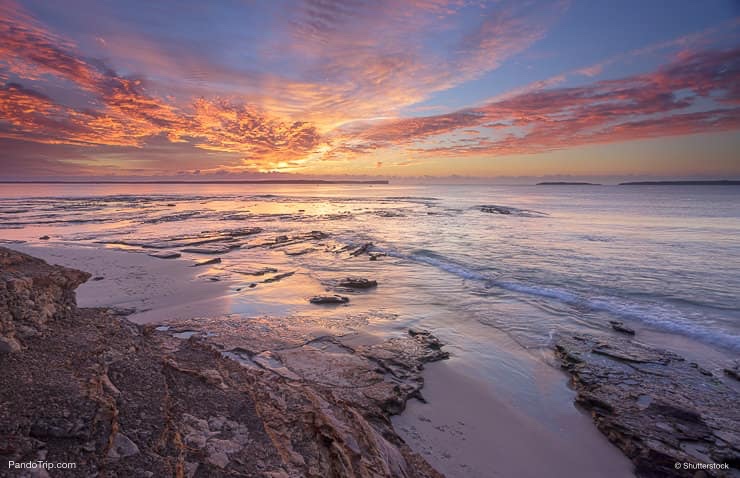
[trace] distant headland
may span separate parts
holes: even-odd
[[[360,185],[375,184],[389,184],[389,180],[315,180],[311,179],[301,180],[293,180],[277,179],[275,180],[211,180],[195,181],[173,180],[72,180],[68,181],[64,180],[50,180],[44,181],[40,180],[28,181],[4,181],[0,180],[0,183],[11,184],[306,184],[310,185],[333,184],[356,184]]]
[[[686,180],[684,181],[648,181],[626,182],[621,183],[618,185],[691,185],[714,186],[740,185],[740,180]]]
[[[570,182],[561,181],[557,182],[542,182],[535,184],[538,186],[556,186],[573,185],[577,185],[600,186],[602,185],[598,183],[582,182]]]

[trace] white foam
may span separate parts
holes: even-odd
[[[569,305],[596,311],[604,312],[619,318],[639,321],[653,328],[679,334],[734,351],[740,351],[740,336],[718,328],[711,328],[697,322],[678,309],[669,304],[639,303],[622,298],[603,296],[585,297],[575,292],[559,288],[533,284],[497,280],[492,277],[450,260],[419,253],[405,254],[396,251],[379,249],[391,256],[429,265],[469,280],[483,281],[488,285],[523,294],[551,299]]]

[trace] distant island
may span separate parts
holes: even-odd
[[[297,180],[278,179],[274,180],[210,180],[196,181],[174,180],[91,180],[66,181],[62,180],[54,181],[4,181],[0,180],[0,184],[310,184],[364,184],[389,184],[389,180]]]
[[[626,185],[692,185],[715,186],[740,185],[740,180],[687,180],[683,181],[649,181],[627,182],[620,183],[619,186]]]
[[[563,182],[541,182],[536,184],[537,186],[541,186],[546,185],[544,186],[559,185],[557,186],[566,185],[587,185],[600,186],[602,185],[598,183],[580,182],[567,182],[561,181]]]

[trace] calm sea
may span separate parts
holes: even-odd
[[[354,298],[348,310],[399,315],[399,326],[411,323],[443,329],[442,334],[462,350],[484,352],[486,344],[470,336],[487,327],[503,332],[527,350],[545,349],[557,331],[609,331],[609,320],[619,320],[648,333],[680,337],[679,343],[696,343],[734,356],[740,353],[740,186],[418,186],[396,185],[4,185],[0,186],[0,239],[43,243],[37,238],[49,234],[51,242],[151,252],[150,245],[177,250],[183,238],[206,237],[228,230],[256,226],[265,230],[222,256],[223,262],[207,272],[236,281],[231,299],[233,311],[248,314],[295,314],[312,312],[304,296],[323,289],[330,280],[349,274],[378,279],[380,287]],[[298,272],[290,279],[254,288],[237,287],[250,280],[237,271],[260,265]],[[290,235],[317,230],[329,234],[326,239],[278,249],[250,247],[280,235]],[[344,246],[357,246],[372,242],[373,251],[388,254],[374,261],[340,252]],[[203,259],[196,254],[183,254],[182,260]]]

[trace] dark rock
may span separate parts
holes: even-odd
[[[271,283],[280,281],[285,278],[289,277],[295,274],[295,271],[291,271],[283,273],[277,274],[271,277],[267,278],[262,281],[264,283]]]
[[[500,206],[481,206],[480,208],[481,212],[496,214],[509,215],[512,213],[512,209]]]
[[[609,321],[610,324],[613,330],[622,333],[629,335],[635,335],[635,330],[625,325],[624,324],[623,322],[619,321]]]
[[[369,255],[369,260],[372,261],[377,261],[379,257],[382,257],[388,255],[382,252],[370,252]]]
[[[91,279],[93,281],[101,281],[105,279],[103,276],[96,276]]]
[[[213,258],[207,260],[201,261],[191,265],[191,267],[195,267],[214,264],[220,263],[222,262],[221,258]]]
[[[275,273],[278,272],[278,269],[270,267],[265,267],[257,269],[244,269],[232,270],[234,272],[245,275],[249,275],[260,276],[271,273]]]
[[[372,288],[377,286],[377,281],[359,277],[348,277],[343,279],[338,282],[338,286],[341,287],[351,289],[367,289]]]
[[[198,247],[185,248],[180,251],[187,253],[202,254],[224,254],[230,252],[233,248],[226,246],[222,247],[216,246],[204,246]]]
[[[163,251],[161,252],[157,252],[148,254],[149,256],[157,258],[165,259],[169,259],[180,258],[181,254],[177,252],[171,251]]]
[[[38,238],[41,240],[48,240],[51,238],[47,235],[45,235]]]
[[[318,296],[310,297],[309,302],[315,304],[344,304],[349,302],[349,298],[344,296],[336,295],[322,295]]]
[[[510,215],[522,217],[534,217],[547,216],[547,214],[538,211],[523,209],[505,206],[493,205],[483,205],[479,206],[479,210],[484,213],[504,215]]]
[[[740,381],[740,361],[736,361],[738,362],[735,362],[729,366],[723,369],[723,371],[727,376],[739,381]]]
[[[598,428],[632,460],[640,477],[694,477],[695,470],[674,469],[674,463],[728,463],[732,466],[737,466],[740,449],[740,410],[736,405],[740,400],[737,390],[673,353],[641,344],[630,339],[614,337],[603,339],[588,335],[569,336],[563,335],[556,338],[556,354],[565,370],[570,374],[577,393],[576,402],[591,412]],[[707,476],[735,476],[730,473],[718,470],[704,470]]]
[[[363,254],[369,252],[369,251],[373,246],[373,244],[368,242],[353,250],[349,253],[351,257],[352,256],[355,257]]]

